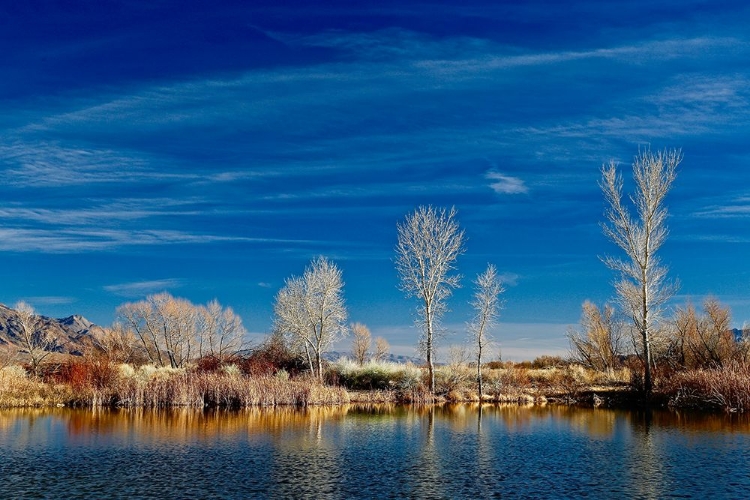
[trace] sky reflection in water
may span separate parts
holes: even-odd
[[[114,497],[231,498],[236,497],[313,498],[457,498],[526,497],[530,498],[593,497],[649,498],[670,496],[727,498],[744,496],[750,486],[750,418],[738,416],[630,412],[549,407],[461,405],[435,408],[361,407],[314,408],[303,411],[288,409],[255,409],[236,412],[208,411],[7,410],[0,412],[0,474],[7,497]]]

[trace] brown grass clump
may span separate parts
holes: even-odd
[[[220,407],[239,408],[287,405],[291,406],[336,405],[349,403],[349,395],[344,388],[325,386],[313,379],[301,377],[292,379],[283,371],[274,376],[268,375],[253,377],[244,375],[235,365],[227,365],[216,371],[193,371],[185,369],[159,368],[148,365],[136,368],[128,364],[114,365],[74,361],[48,374],[44,380],[29,377],[23,368],[16,366],[6,367],[0,370],[0,406],[9,407],[65,405],[78,406],[110,406],[156,408],[177,407]]]
[[[729,412],[743,412],[750,411],[750,364],[735,362],[723,367],[676,372],[673,376],[661,383],[657,389],[661,393],[668,397],[670,406],[677,408],[695,408],[720,409]]]
[[[233,364],[221,371],[207,372],[191,372],[183,370],[159,369],[141,370],[124,376],[122,382],[125,390],[119,395],[119,404],[125,406],[161,407],[180,406],[204,407],[211,406],[242,408],[257,406],[274,406],[285,405],[298,406],[343,404],[350,401],[345,389],[325,386],[310,378],[301,378],[291,379],[287,377],[266,375],[255,377],[244,376]]]
[[[360,404],[374,404],[395,403],[399,401],[398,392],[393,390],[354,391],[348,391],[350,402]]]
[[[63,405],[72,399],[73,392],[70,386],[59,384],[49,384],[28,376],[25,370],[19,366],[8,366],[0,369],[0,407],[31,407]]]

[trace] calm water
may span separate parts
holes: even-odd
[[[306,410],[192,411],[20,410],[0,411],[0,498],[567,498],[750,498],[750,422],[746,417],[665,413],[652,414],[557,407],[461,406],[427,409],[384,407],[365,409],[353,407]]]

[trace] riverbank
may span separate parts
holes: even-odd
[[[442,366],[436,371],[437,391],[432,395],[424,388],[422,368],[392,363],[371,364],[360,367],[339,363],[330,365],[324,384],[304,374],[293,377],[283,370],[270,374],[246,374],[233,364],[213,371],[161,368],[99,362],[78,362],[62,365],[42,378],[33,378],[21,366],[10,366],[0,369],[0,407],[35,407],[50,406],[162,408],[171,407],[217,407],[238,408],[280,406],[299,407],[356,403],[426,404],[468,402],[577,405],[594,407],[633,408],[646,405],[665,407],[734,412],[750,411],[750,369],[742,364],[716,369],[678,372],[658,380],[652,397],[648,400],[629,384],[630,372],[626,369],[607,374],[588,370],[576,365],[535,369],[512,366],[483,370],[484,390],[481,399],[476,388],[475,371],[467,366]]]

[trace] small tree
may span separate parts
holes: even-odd
[[[58,339],[45,330],[43,318],[37,315],[32,306],[22,300],[15,305],[16,315],[15,328],[20,344],[22,352],[25,352],[29,356],[31,369],[34,376],[38,377],[40,372],[40,368],[43,361],[59,347]]]
[[[475,349],[477,369],[477,382],[480,402],[483,394],[482,367],[482,355],[490,340],[488,332],[496,323],[499,313],[500,305],[500,295],[505,292],[494,265],[488,264],[487,269],[482,273],[478,275],[475,281],[475,292],[471,304],[475,311],[475,317],[468,327]]]
[[[205,306],[199,307],[197,312],[199,339],[199,357],[208,356],[214,357],[222,363],[230,356],[235,354],[241,349],[244,336],[246,332],[240,317],[236,315],[231,307],[222,307],[220,303],[214,299]]]
[[[96,346],[95,353],[105,359],[109,361],[120,363],[138,363],[143,361],[145,357],[142,348],[139,348],[139,344],[137,338],[132,330],[127,328],[121,323],[115,322],[111,327],[103,328],[101,332],[96,338]]]
[[[342,273],[336,265],[322,256],[311,262],[302,277],[290,277],[277,295],[274,308],[275,314],[275,330],[291,337],[291,345],[304,351],[309,363],[312,374],[322,381],[323,377],[322,355],[335,340],[347,334],[346,321],[347,315],[343,297],[343,284]]]
[[[149,296],[143,301],[124,304],[118,308],[118,315],[126,327],[131,329],[139,340],[151,362],[160,366],[181,367],[197,354],[197,311],[195,306],[185,299],[175,298],[168,293],[164,292]]]
[[[572,348],[574,359],[583,365],[595,370],[607,372],[611,374],[619,364],[621,356],[625,354],[624,330],[621,323],[616,320],[614,308],[606,304],[601,311],[596,305],[589,301],[585,301],[582,307],[582,316],[581,320],[582,332],[570,330],[568,335]]]
[[[366,362],[371,348],[371,334],[368,328],[364,324],[358,323],[354,323],[351,327],[353,337],[352,344],[352,355],[355,361],[361,366]]]
[[[385,360],[389,356],[390,352],[390,346],[386,339],[382,337],[376,337],[375,342],[375,349],[374,360],[377,362],[381,362]]]
[[[400,288],[407,296],[419,299],[418,322],[422,329],[420,346],[426,357],[429,377],[429,390],[434,393],[435,389],[434,359],[435,347],[435,336],[441,317],[447,311],[446,300],[452,293],[452,289],[460,286],[460,275],[451,273],[455,268],[455,261],[464,251],[464,233],[457,224],[455,207],[449,211],[422,206],[418,208],[415,212],[406,216],[405,220],[397,225],[398,241],[396,248],[396,267],[400,276]]]
[[[606,265],[620,274],[620,280],[616,285],[616,290],[622,306],[632,320],[641,341],[640,353],[644,368],[644,390],[649,394],[652,389],[651,362],[651,337],[659,320],[663,304],[673,295],[675,287],[666,281],[667,268],[661,265],[656,255],[668,235],[666,224],[667,211],[664,205],[664,200],[676,176],[676,169],[683,157],[679,150],[663,151],[656,154],[647,149],[636,156],[633,163],[633,175],[636,185],[636,191],[630,198],[635,208],[636,218],[631,217],[631,210],[622,202],[622,180],[613,161],[602,169],[602,180],[600,184],[607,203],[606,222],[602,225],[605,235],[625,252],[625,259],[610,257],[603,259]]]

